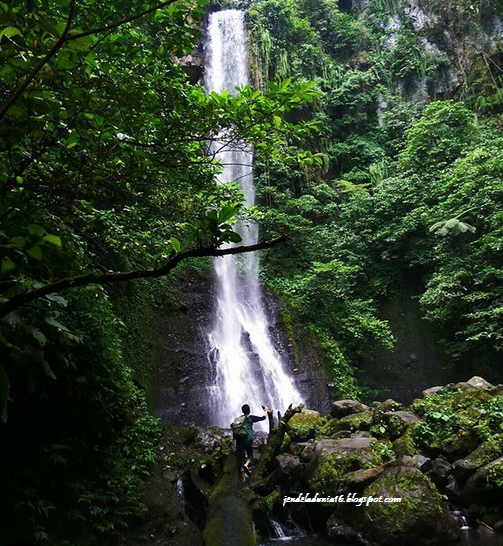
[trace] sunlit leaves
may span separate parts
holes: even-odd
[[[441,221],[436,223],[430,227],[430,231],[435,232],[435,234],[442,236],[451,235],[456,236],[467,232],[474,233],[476,232],[476,228],[473,226],[456,218],[452,218],[445,221]]]

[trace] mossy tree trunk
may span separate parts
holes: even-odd
[[[230,442],[225,446],[226,454],[222,476],[212,493],[209,500],[208,514],[203,536],[204,546],[256,546],[251,511],[242,489],[239,485],[236,455],[230,451]]]

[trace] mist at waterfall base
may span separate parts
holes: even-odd
[[[240,256],[230,256],[215,259],[216,295],[216,306],[213,326],[208,335],[208,358],[214,380],[209,387],[210,417],[215,425],[227,427],[234,417],[241,414],[241,406],[246,403],[250,405],[252,413],[262,414],[261,404],[282,412],[291,404],[301,403],[302,398],[286,370],[273,344],[269,330],[270,326],[264,307],[263,296],[259,282],[259,259],[257,253],[250,253]],[[237,87],[248,83],[249,71],[244,13],[238,10],[225,10],[210,14],[205,45],[206,70],[205,75],[205,87],[208,92],[226,90],[234,94]],[[253,149],[241,141],[224,146],[226,135],[221,133],[211,144],[210,150],[224,167],[217,180],[221,184],[238,181],[244,194],[246,206],[256,203],[252,171]],[[242,236],[242,244],[249,245],[258,242],[258,226],[254,223],[236,226],[236,231]],[[265,429],[265,425],[259,422],[255,427]]]

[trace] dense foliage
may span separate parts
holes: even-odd
[[[125,289],[92,282],[110,271],[155,271],[188,248],[215,248],[225,241],[240,242],[231,225],[242,208],[242,196],[236,187],[217,188],[214,177],[219,167],[207,150],[210,137],[219,133],[222,141],[245,137],[253,143],[258,156],[279,157],[287,139],[305,137],[314,126],[310,121],[292,123],[284,118],[289,111],[316,98],[311,83],[271,82],[263,94],[247,86],[238,93],[206,94],[201,85],[192,83],[175,59],[192,51],[201,35],[202,3],[190,1],[142,2],[136,0],[104,3],[72,0],[0,3],[0,220],[0,414],[0,444],[8,446],[0,470],[2,486],[0,543],[22,541],[58,544],[102,544],[143,511],[138,486],[151,460],[160,424],[148,413],[145,401],[155,343],[150,337],[159,299],[174,288],[167,280],[144,281]],[[45,293],[23,306],[23,297],[43,287],[87,273],[85,287],[63,292]],[[288,153],[291,163],[317,161],[305,153],[300,156],[290,148]],[[17,301],[14,311],[4,306]]]
[[[372,362],[378,353],[391,355],[395,334],[380,312],[381,303],[398,297],[401,287],[409,278],[421,280],[420,314],[434,324],[450,369],[502,377],[498,364],[501,353],[501,308],[500,211],[503,197],[498,181],[502,164],[499,108],[494,94],[499,95],[501,41],[491,33],[500,5],[491,10],[463,3],[421,2],[412,9],[407,3],[372,0],[362,9],[347,13],[328,0],[285,1],[265,0],[249,7],[250,23],[257,59],[257,84],[279,72],[297,79],[314,78],[323,94],[311,112],[322,123],[323,133],[305,144],[325,156],[324,166],[295,171],[276,160],[261,164],[260,195],[267,208],[264,224],[270,233],[287,232],[291,238],[289,246],[269,254],[263,279],[289,304],[295,323],[306,325],[318,339],[334,369],[338,394],[356,396],[365,387],[377,387],[358,375],[358,369]],[[446,20],[459,22],[452,34],[443,32]],[[459,35],[470,41],[470,47],[461,51]],[[479,59],[486,59],[484,73]]]
[[[0,444],[7,447],[0,469],[2,487],[0,543],[101,544],[120,534],[143,509],[137,486],[147,472],[161,427],[148,412],[145,402],[155,344],[150,326],[156,320],[158,301],[176,299],[174,284],[165,278],[115,286],[89,283],[78,289],[44,295],[5,314],[2,305],[62,279],[127,270],[156,271],[187,248],[214,248],[226,241],[240,242],[231,225],[244,208],[237,187],[217,187],[214,180],[219,168],[207,147],[211,136],[223,132],[223,139],[245,138],[254,144],[264,236],[288,233],[289,242],[266,256],[263,280],[285,304],[282,313],[287,333],[305,325],[333,367],[337,395],[353,396],[374,394],[359,369],[372,363],[379,350],[391,355],[396,336],[379,309],[411,275],[421,281],[421,315],[434,324],[452,369],[467,369],[496,378],[503,345],[501,278],[503,142],[501,119],[503,58],[494,25],[503,4],[421,0],[414,9],[400,0],[370,0],[363,9],[342,9],[331,0],[265,0],[241,3],[248,11],[255,89],[246,86],[238,93],[206,94],[200,84],[191,82],[177,61],[199,41],[204,5],[198,0],[96,2],[92,0],[18,0],[0,6]],[[446,422],[452,417],[425,406],[426,419]],[[440,436],[439,429],[423,429],[417,439]]]

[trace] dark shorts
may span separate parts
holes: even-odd
[[[238,467],[240,472],[244,471],[243,470],[243,466],[247,459],[253,464],[253,439],[246,439],[242,440],[240,439],[236,439],[236,454],[238,462]]]

